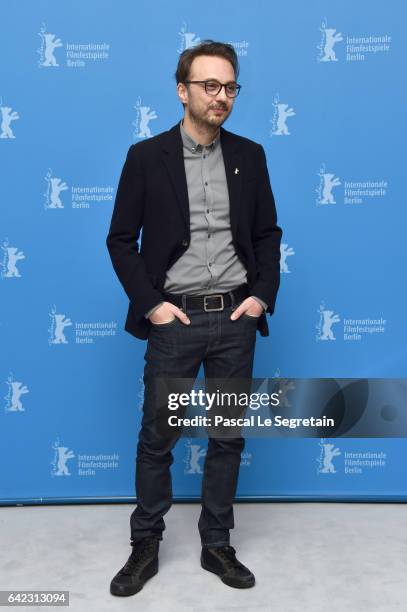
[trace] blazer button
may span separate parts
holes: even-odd
[[[188,246],[189,242],[187,239],[184,239],[182,242],[182,246]]]

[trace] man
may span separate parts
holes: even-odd
[[[178,438],[157,432],[157,405],[154,394],[154,380],[158,377],[195,379],[202,362],[206,378],[251,378],[257,328],[262,336],[268,336],[266,313],[273,314],[280,278],[280,244],[282,232],[279,227],[263,147],[255,142],[227,131],[222,126],[232,111],[240,86],[237,82],[239,66],[233,46],[208,40],[181,53],[176,73],[177,92],[184,109],[184,118],[166,132],[130,146],[120,179],[107,242],[114,269],[130,300],[125,329],[137,338],[148,339],[145,356],[143,416],[137,449],[136,472],[137,506],[130,518],[132,554],[110,583],[111,594],[134,595],[158,570],[158,548],[165,526],[163,516],[170,508],[172,497],[170,465],[173,461],[172,450]],[[230,544],[230,531],[234,526],[233,508],[244,437],[209,437],[202,484],[202,506],[198,526],[201,542],[201,567],[218,575],[225,584],[239,588],[252,587],[255,582],[254,574],[236,558],[236,551]],[[142,229],[140,250],[137,242]]]

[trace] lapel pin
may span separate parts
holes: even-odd
[[[235,168],[234,172],[236,175],[239,174],[239,168]]]

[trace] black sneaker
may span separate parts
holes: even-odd
[[[133,595],[142,589],[145,582],[158,572],[158,560],[159,540],[154,537],[145,537],[133,546],[133,550],[128,560],[121,570],[117,573],[111,582],[110,587],[110,593],[114,595],[125,596]]]
[[[232,546],[226,546],[222,547],[202,547],[201,558],[201,567],[218,575],[222,581],[229,586],[237,588],[248,588],[254,586],[255,582],[255,577],[249,569],[236,559],[235,555],[236,551]]]

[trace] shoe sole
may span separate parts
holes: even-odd
[[[206,570],[218,576],[222,582],[229,586],[236,588],[249,588],[254,586],[255,584],[255,578],[243,584],[242,582],[236,582],[231,578],[224,577],[219,574],[215,571],[209,567],[205,565],[203,561],[201,559],[201,567]]]
[[[110,592],[112,595],[123,596],[130,596],[135,594],[139,592],[143,587],[146,582],[151,578],[158,573],[158,567],[154,567],[152,571],[143,579],[143,581],[133,587],[123,587],[119,585],[110,584]]]

